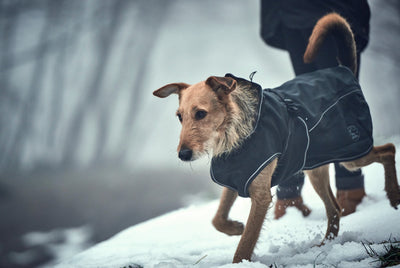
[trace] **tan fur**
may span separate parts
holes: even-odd
[[[178,149],[178,153],[183,147],[193,149],[194,157],[193,161],[205,154],[210,154],[215,157],[229,152],[240,146],[244,139],[253,132],[255,118],[253,116],[257,111],[258,98],[257,93],[249,89],[250,85],[237,85],[231,94],[226,95],[222,93],[218,95],[204,81],[193,85],[189,85],[184,83],[177,83],[169,84],[157,90],[153,94],[156,96],[164,98],[174,93],[179,95],[179,107],[177,111],[182,117],[182,127]],[[207,117],[203,120],[198,121],[193,119],[197,110],[203,110],[207,112]]]
[[[235,201],[238,195],[238,193],[230,189],[223,187],[222,193],[219,206],[217,211],[212,221],[212,223],[217,230],[224,233],[228,235],[241,235],[244,229],[244,225],[240,222],[234,221],[228,219],[230,209]]]
[[[319,50],[325,39],[328,34],[332,34],[335,40],[338,47],[338,59],[341,64],[349,67],[355,74],[357,71],[356,46],[353,34],[350,26],[344,18],[339,15],[335,13],[331,13],[321,18],[314,27],[313,31],[309,39],[309,42],[303,57],[305,63],[311,63],[316,57]]]
[[[395,160],[395,146],[390,143],[388,144],[374,147],[370,153],[366,156],[362,158],[355,161],[342,163],[343,166],[350,170],[356,170],[362,167],[370,164],[375,162],[383,164],[385,175],[385,190],[392,207],[397,209],[397,205],[399,205],[400,195],[397,177],[396,173]]]
[[[178,148],[178,152],[183,146],[193,150],[195,158],[196,159],[212,150],[212,139],[215,139],[222,131],[223,125],[225,124],[226,116],[231,113],[235,113],[235,108],[229,100],[224,100],[224,103],[219,101],[213,92],[206,86],[204,82],[200,82],[187,88],[180,93],[179,98],[179,107],[177,113],[181,114],[183,120],[182,123],[182,129],[180,137],[180,142]],[[207,117],[203,120],[198,121],[193,120],[197,110],[204,110],[208,112]]]
[[[249,188],[249,191],[251,199],[251,207],[245,228],[236,250],[233,260],[234,263],[238,263],[244,260],[250,260],[259,236],[268,209],[272,201],[271,188],[271,181],[272,175],[276,167],[278,161],[275,158],[268,166],[264,168],[262,172],[254,179]]]
[[[227,153],[231,151],[240,146],[243,140],[250,135],[253,130],[255,121],[254,115],[257,111],[257,96],[251,93],[248,86],[239,86],[231,93],[233,105],[235,108],[232,113],[227,117],[225,126],[223,126],[224,131],[221,134],[216,141],[213,153],[213,156],[219,156],[224,153]],[[247,109],[240,108],[238,107],[244,107]]]
[[[211,76],[205,81],[192,85],[181,83],[169,84],[157,90],[153,94],[162,98],[175,94],[179,94],[179,107],[177,113],[182,120],[182,127],[178,152],[183,153],[179,157],[186,161],[192,161],[207,153],[216,156],[230,151],[238,147],[245,138],[252,132],[259,101],[257,95],[247,84],[240,84],[231,78]],[[236,199],[238,194],[224,187],[217,212],[212,222],[216,229],[229,235],[242,235],[232,262],[240,262],[244,260],[250,260],[259,236],[265,216],[271,203],[271,179],[278,162],[276,158],[260,172],[248,187],[251,200],[251,207],[246,226],[239,222],[229,219],[229,212]],[[393,144],[388,144],[374,148],[369,154],[357,160],[343,163],[344,166],[350,170],[354,170],[375,162],[383,164],[385,172],[385,190],[392,206],[396,208],[400,203],[400,191],[397,179],[395,165],[395,148]],[[332,239],[338,235],[340,219],[340,210],[329,184],[329,178],[328,165],[307,171],[307,173],[313,186],[325,205],[328,222],[324,240]],[[310,60],[316,55],[318,48],[324,37],[333,28],[340,28],[338,35],[354,38],[346,21],[339,16],[330,14],[319,21],[311,38],[307,51],[313,52],[307,56]],[[346,62],[353,62],[355,56],[354,51],[348,51]],[[199,111],[205,112],[201,118],[197,115]],[[352,49],[351,45],[346,46],[348,50]]]
[[[339,222],[341,213],[340,208],[332,192],[329,182],[329,165],[325,165],[306,172],[315,190],[320,197],[324,204],[326,209],[326,214],[328,218],[328,223],[326,232],[325,239],[332,239],[338,235],[339,229]]]

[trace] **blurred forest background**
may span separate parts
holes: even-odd
[[[175,149],[179,135],[179,124],[174,115],[177,105],[177,99],[158,100],[151,95],[152,91],[168,83],[181,82],[193,83],[204,79],[211,75],[222,75],[228,71],[244,78],[257,69],[255,81],[266,87],[277,86],[294,76],[286,53],[263,45],[259,34],[259,1],[222,0],[218,1],[144,0],[0,0],[0,267],[33,267],[81,250],[89,245],[103,240],[131,225],[199,200],[215,198],[219,190],[208,178],[208,159],[189,165],[182,164],[177,159]],[[400,2],[396,0],[370,1],[372,14],[370,44],[362,57],[360,81],[370,105],[374,122],[374,135],[377,142],[400,136],[400,121],[397,117],[400,113],[400,49]]]

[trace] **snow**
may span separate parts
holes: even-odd
[[[383,253],[388,239],[400,239],[400,211],[392,209],[383,190],[384,185],[383,168],[378,164],[373,164],[363,169],[367,196],[357,208],[356,213],[342,218],[338,237],[322,246],[317,246],[322,240],[326,227],[325,208],[307,180],[303,189],[303,199],[312,210],[311,216],[304,218],[295,208],[289,208],[286,215],[278,220],[274,220],[271,208],[267,216],[251,262],[244,261],[240,264],[231,264],[232,258],[240,238],[239,236],[228,236],[215,230],[211,224],[211,220],[218,206],[218,200],[189,206],[131,227],[103,242],[60,263],[57,267],[127,267],[131,266],[156,267],[240,267],[281,267],[376,267],[380,264],[366,252],[363,243],[370,245],[376,252]],[[250,199],[238,198],[232,209],[230,218],[245,222],[250,208]],[[333,176],[334,171],[331,167],[331,185],[334,185]],[[400,170],[398,163],[396,170]]]

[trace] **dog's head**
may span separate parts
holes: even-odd
[[[156,96],[162,98],[168,97],[172,94],[178,94],[179,98],[179,107],[176,114],[182,126],[178,148],[178,155],[181,160],[186,161],[193,161],[205,154],[210,153],[214,150],[218,140],[222,139],[225,134],[225,130],[229,120],[229,115],[234,108],[230,94],[236,87],[236,81],[229,77],[220,77],[210,76],[207,80],[191,85],[184,83],[174,83],[166,85],[152,93]]]

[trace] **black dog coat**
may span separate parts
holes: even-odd
[[[355,160],[369,153],[373,146],[372,129],[372,123],[369,109],[357,80],[349,69],[345,67],[339,66],[301,75],[276,88],[263,90],[258,84],[251,83],[259,91],[260,102],[255,126],[251,135],[245,139],[240,147],[229,153],[212,159],[210,172],[213,181],[238,192],[241,197],[249,197],[248,188],[253,179],[274,159],[278,157],[278,164],[272,177],[272,187],[300,171],[314,168],[329,163]],[[231,77],[239,81],[243,79],[227,74],[226,76]]]

